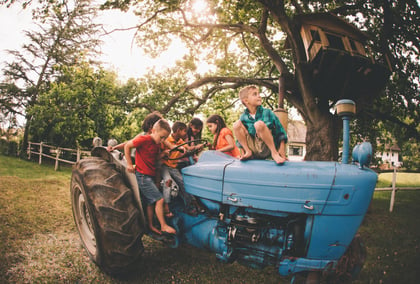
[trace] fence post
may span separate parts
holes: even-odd
[[[80,148],[78,146],[77,151],[77,156],[76,161],[79,162],[81,154]]]
[[[28,150],[27,148],[28,154],[28,160],[32,159],[31,158],[31,142],[28,142]]]
[[[61,149],[59,148],[57,148],[56,151],[55,171],[57,171],[59,166],[59,157],[61,153]]]
[[[41,166],[42,162],[42,160],[43,146],[42,148],[43,143],[41,140],[39,150],[39,163]]]
[[[389,211],[392,212],[393,210],[395,200],[396,188],[396,167],[394,167],[394,169],[392,181],[392,191],[391,195],[390,206]]]

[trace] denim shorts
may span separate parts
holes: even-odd
[[[153,177],[139,173],[140,172],[136,171],[136,177],[142,198],[143,198],[147,205],[151,205],[155,203],[157,201],[163,198],[162,193],[160,192],[155,184],[154,179]]]

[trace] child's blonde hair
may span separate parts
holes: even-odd
[[[244,103],[244,99],[248,98],[248,96],[251,90],[258,90],[258,87],[255,85],[249,85],[247,86],[242,88],[239,92],[239,97],[242,103],[245,105]]]

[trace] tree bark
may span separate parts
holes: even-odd
[[[336,161],[338,158],[338,141],[339,135],[341,128],[338,119],[334,119],[331,114],[318,113],[316,120],[307,120],[306,123],[307,130],[306,135],[306,153],[305,160],[312,161]]]

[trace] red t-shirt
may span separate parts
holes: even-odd
[[[150,135],[140,135],[132,139],[133,145],[136,149],[135,160],[136,170],[144,175],[155,176],[156,172],[156,165],[158,156],[160,152],[160,144],[161,143],[157,144]]]

